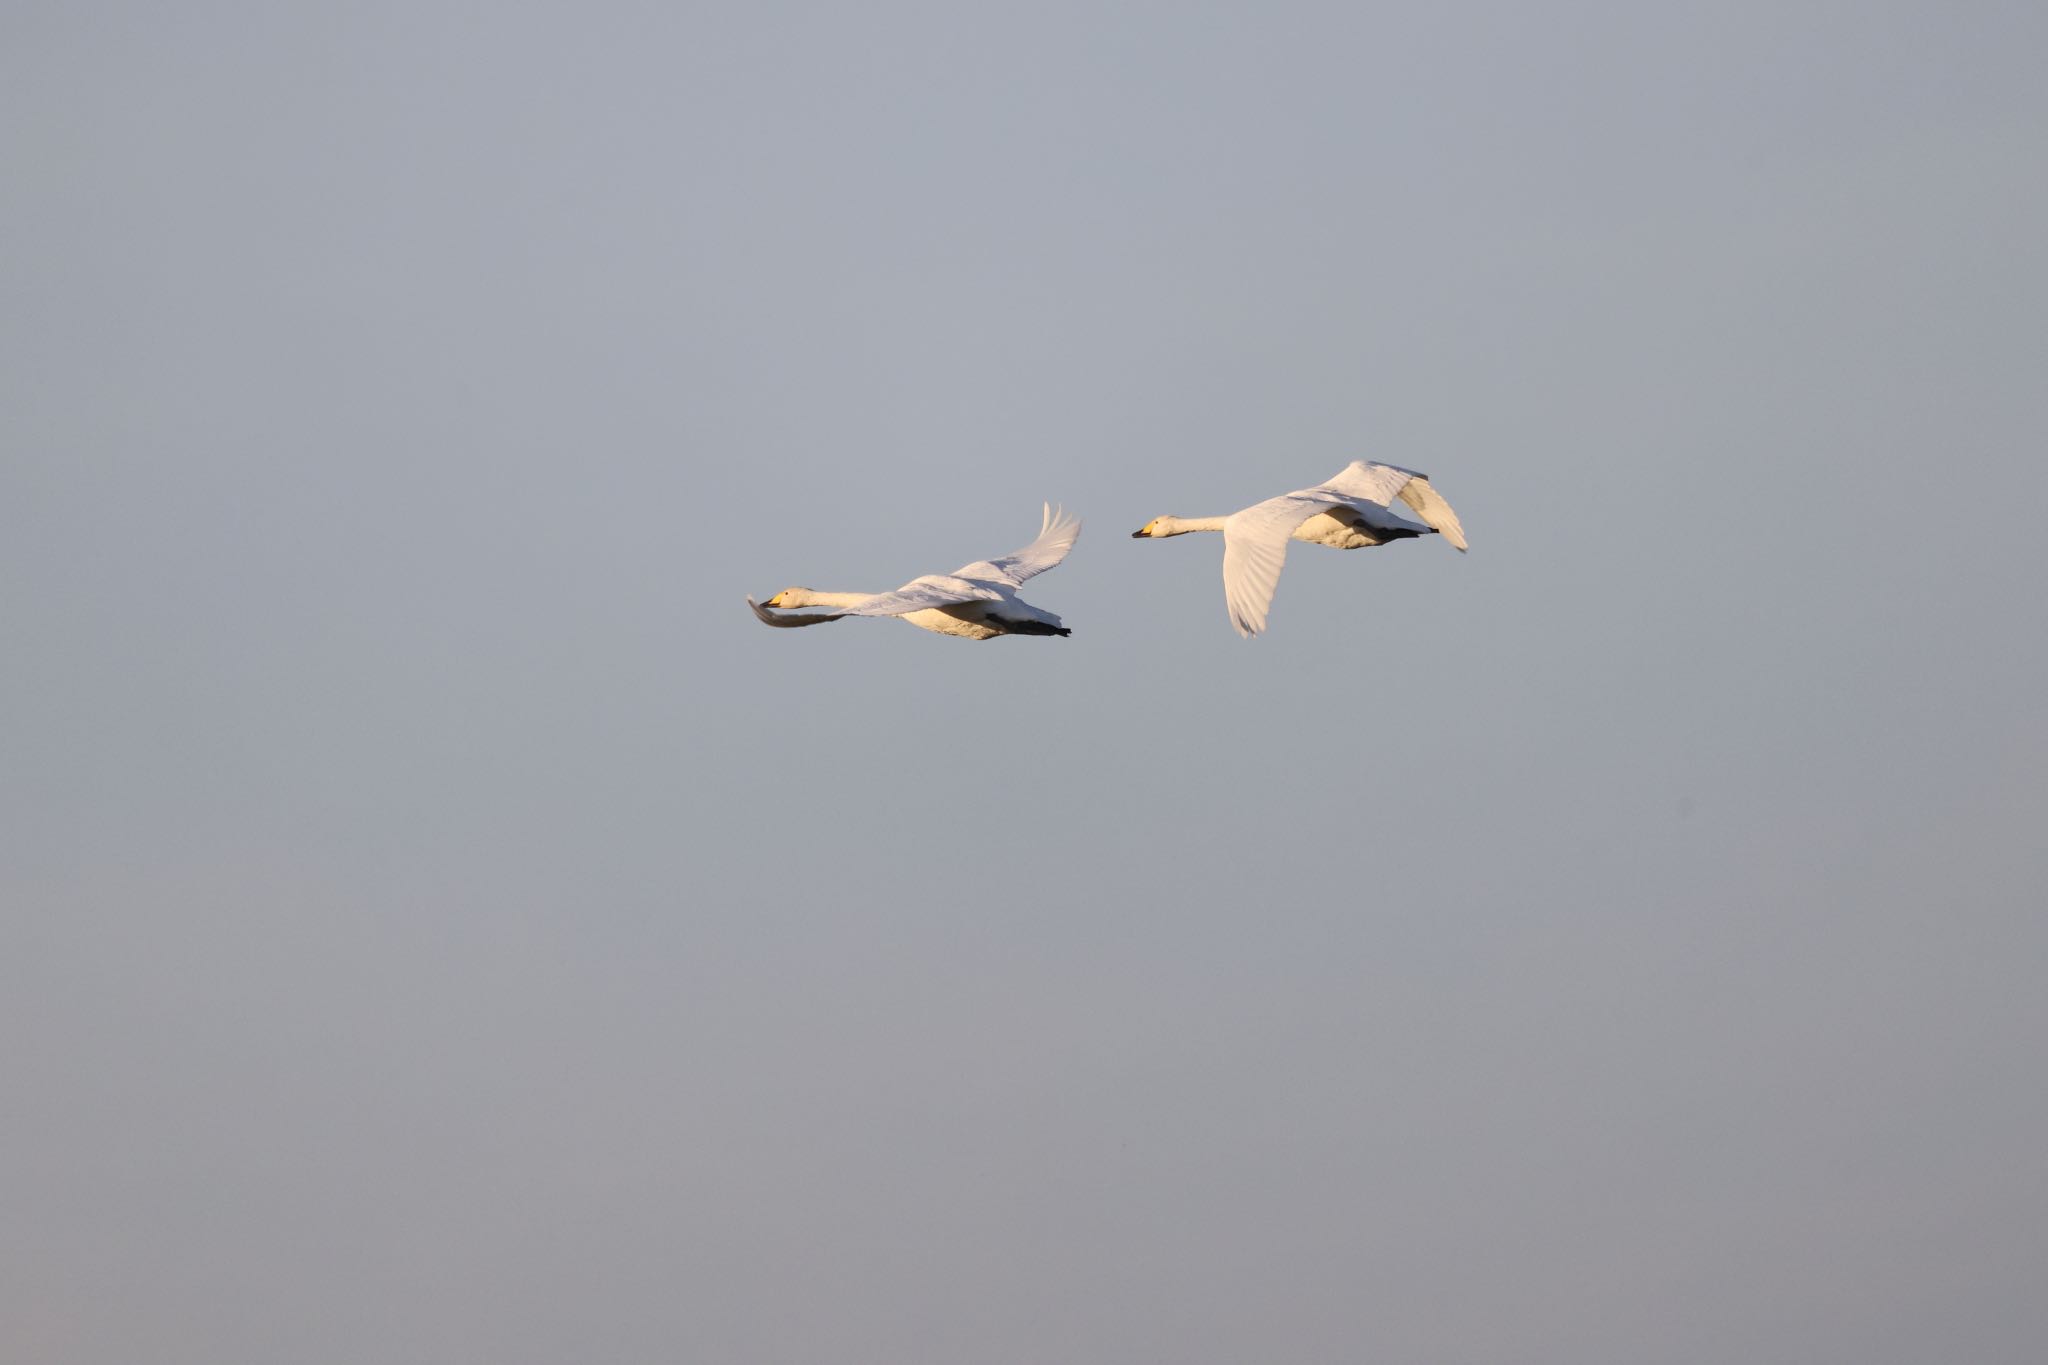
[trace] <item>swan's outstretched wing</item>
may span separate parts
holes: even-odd
[[[970,563],[952,574],[922,576],[889,593],[878,594],[843,610],[846,615],[887,616],[975,601],[1003,600],[1014,587],[1060,563],[1076,541],[1082,523],[1047,504],[1044,509],[1041,532],[1031,544],[1000,559]]]
[[[1081,529],[1081,521],[1046,503],[1040,533],[1034,541],[1022,549],[992,561],[977,561],[955,571],[955,578],[990,581],[1017,587],[1025,581],[1058,565],[1066,556],[1076,541]]]
[[[1346,499],[1319,487],[1283,495],[1245,508],[1224,520],[1223,575],[1227,610],[1234,628],[1247,639],[1263,630],[1292,533],[1309,517]]]
[[[770,626],[788,628],[809,626],[837,620],[845,613],[814,614],[781,613],[762,606],[749,596],[745,599],[750,608],[759,620]]]
[[[1374,503],[1383,507],[1389,506],[1410,479],[1421,476],[1413,471],[1394,466],[1363,461],[1354,461],[1343,470],[1315,488],[1303,492],[1326,491],[1348,498]]]
[[[1461,551],[1468,550],[1467,542],[1458,518],[1448,503],[1430,484],[1426,475],[1391,465],[1357,461],[1316,489],[1302,491],[1309,493],[1328,491],[1346,498],[1368,502],[1387,507],[1397,497],[1418,513],[1425,524],[1441,533],[1449,543]]]

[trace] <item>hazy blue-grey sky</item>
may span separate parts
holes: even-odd
[[[2042,518],[2048,511],[2048,14],[2035,4],[1433,5],[9,5],[0,37],[0,1356],[43,1365],[553,1365],[557,1362],[1442,1362],[1448,1365],[2035,1365],[2048,1349],[2048,969]],[[1217,538],[1126,539],[1149,516],[1223,513],[1367,457],[1430,470],[1473,540],[1291,555],[1266,637],[1240,642],[1223,617]],[[882,621],[764,631],[740,601],[787,585],[878,590],[1024,543],[1048,498],[1088,519],[1079,548],[1029,592],[1075,635],[969,644]]]

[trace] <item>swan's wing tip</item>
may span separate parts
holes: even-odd
[[[1398,487],[1398,495],[1401,501],[1418,513],[1425,524],[1437,530],[1456,548],[1462,551],[1468,547],[1459,517],[1425,475],[1414,474]]]
[[[958,576],[969,578],[990,578],[1015,586],[1058,565],[1070,551],[1081,530],[1081,519],[1065,512],[1063,507],[1048,502],[1043,505],[1043,516],[1040,531],[1029,545],[991,561],[978,561],[957,571]]]

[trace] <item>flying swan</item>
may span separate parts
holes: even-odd
[[[1250,638],[1264,629],[1290,538],[1340,549],[1356,549],[1437,532],[1463,553],[1468,545],[1456,514],[1421,473],[1384,464],[1356,461],[1322,484],[1263,501],[1226,516],[1199,518],[1156,517],[1132,535],[1136,538],[1160,538],[1196,531],[1223,531],[1225,542],[1223,573],[1227,612],[1239,635]],[[1396,496],[1421,517],[1422,526],[1387,509]]]
[[[816,591],[800,587],[785,588],[760,605],[749,595],[746,602],[763,623],[779,627],[802,627],[838,620],[845,616],[896,617],[928,631],[980,640],[1011,634],[1068,637],[1060,617],[1023,601],[1014,591],[1027,580],[1058,565],[1070,551],[1080,532],[1082,522],[1047,504],[1039,536],[1028,546],[999,559],[971,563],[948,575],[924,575],[891,592],[876,594]],[[825,607],[835,609],[826,614],[779,614],[769,608]]]

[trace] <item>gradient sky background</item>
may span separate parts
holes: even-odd
[[[406,4],[8,4],[0,35],[0,1355],[42,1365],[656,1362],[1453,1362],[1493,1365],[2038,1362],[2048,1348],[2048,936],[2043,515],[2048,512],[2048,13],[2037,4],[1408,5]],[[1213,514],[1322,479],[1359,456],[1430,470],[1473,540],[1291,555],[1267,636],[1240,642],[1223,617],[1217,537],[1128,541],[1149,516]],[[880,621],[764,631],[740,601],[790,584],[873,591],[1023,544],[1048,498],[1088,519],[1068,564],[1030,586],[1075,635],[971,644]]]

